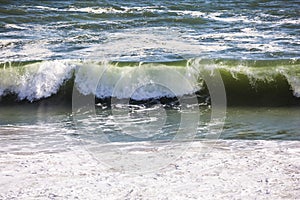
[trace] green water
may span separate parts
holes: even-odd
[[[59,107],[46,107],[41,105],[36,107],[30,106],[1,107],[0,124],[1,141],[2,151],[6,148],[12,148],[11,151],[22,151],[23,148],[31,149],[31,151],[44,151],[45,148],[55,150],[62,150],[73,145],[82,145],[78,140],[91,139],[91,134],[94,141],[104,143],[99,140],[105,136],[108,140],[105,142],[123,142],[146,141],[159,141],[172,140],[178,134],[179,124],[182,123],[180,111],[175,109],[168,109],[166,112],[166,121],[155,128],[148,126],[151,114],[149,110],[141,108],[135,109],[139,115],[124,115],[122,121],[114,116],[111,109],[104,109],[98,108],[95,116],[84,119],[83,123],[79,123],[73,120],[70,108],[58,106]],[[300,125],[299,120],[300,116],[300,112],[299,108],[243,107],[228,107],[226,117],[222,132],[218,139],[239,139],[262,140],[300,140],[299,131]],[[207,108],[200,108],[199,123],[197,130],[197,134],[188,138],[194,140],[203,140],[209,133],[211,110]],[[119,124],[124,122],[125,118],[131,122],[129,126],[137,128],[135,130],[126,128]],[[157,114],[153,122],[157,122],[163,118]],[[142,128],[147,125],[148,129]]]

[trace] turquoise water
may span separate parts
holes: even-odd
[[[103,136],[111,142],[134,141],[172,140],[181,130],[181,125],[185,124],[183,129],[189,137],[183,139],[202,139],[213,132],[210,127],[214,125],[220,127],[217,138],[228,139],[254,139],[299,140],[300,70],[299,1],[225,1],[185,1],[151,1],[147,2],[133,1],[128,2],[110,1],[0,1],[0,123],[1,143],[6,144],[12,141],[16,141],[16,146],[7,148],[25,148],[41,140],[40,146],[36,149],[51,148],[47,142],[51,141],[60,148],[70,141],[81,139],[93,139],[100,141]],[[227,110],[219,125],[211,120],[211,114],[217,105]],[[79,121],[73,117],[77,111],[86,107],[89,102],[87,113]],[[191,103],[182,106],[180,101],[182,97],[191,99]],[[224,102],[214,97],[214,93],[223,94]],[[195,116],[189,106],[199,108]],[[64,139],[57,141],[55,136],[59,136]]]

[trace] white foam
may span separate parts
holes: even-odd
[[[189,68],[181,67],[168,66],[161,64],[142,64],[132,67],[120,67],[105,62],[101,63],[90,62],[50,61],[43,61],[43,62],[31,64],[21,67],[6,67],[1,69],[0,78],[0,94],[1,96],[7,93],[15,93],[20,100],[26,99],[32,101],[48,97],[57,93],[64,82],[72,77],[73,69],[76,69],[75,74],[75,87],[84,95],[92,94],[99,98],[114,97],[121,99],[126,98],[131,98],[137,100],[165,97],[171,97],[182,96],[186,94],[191,94],[200,89],[197,79],[197,71],[192,72]]]
[[[298,75],[299,73],[296,68],[294,69],[293,70],[291,66],[289,69],[283,68],[278,68],[276,71],[281,74],[285,76],[293,91],[294,96],[299,97],[300,97],[300,77],[297,77],[297,73]]]
[[[199,43],[199,36],[191,37],[193,36],[188,36],[176,29],[171,29],[163,27],[158,27],[154,28],[141,28],[129,29],[125,31],[113,33],[109,33],[107,36],[108,40],[104,43],[100,45],[95,45],[89,48],[83,50],[90,52],[90,59],[96,59],[102,56],[110,60],[144,60],[149,61],[148,58],[153,59],[154,58],[161,60],[169,55],[174,56],[179,55],[184,57],[185,55],[195,57],[200,54],[207,52],[224,50],[228,48],[226,45],[213,43]]]
[[[195,11],[183,10],[185,11],[177,10],[171,10],[168,12],[173,12],[178,14],[179,15],[189,15],[195,17],[202,17],[206,15],[207,14],[200,11]]]
[[[153,146],[143,143],[110,143],[100,151],[88,152],[89,143],[84,147],[68,142],[68,148],[63,151],[54,151],[50,153],[37,153],[33,147],[29,147],[29,153],[22,151],[18,154],[7,150],[0,158],[1,176],[1,198],[6,199],[13,197],[20,199],[32,199],[36,198],[45,199],[50,198],[77,199],[118,199],[122,197],[130,199],[163,199],[167,196],[171,199],[233,199],[237,198],[246,199],[297,199],[299,195],[299,141],[273,141],[221,140],[216,142],[204,141],[195,141],[191,143],[184,143],[185,149],[178,145],[171,145],[172,149],[184,149],[182,156],[175,155],[173,162],[161,169],[157,169],[152,172],[145,173],[144,168],[140,168],[134,173],[126,168],[121,170],[114,165],[107,165],[106,160],[115,160],[116,164],[123,163],[128,166],[133,161],[120,153],[133,151],[147,154],[151,148],[156,149],[158,153],[162,152],[159,144]],[[65,144],[65,140],[59,138],[54,144]],[[168,156],[164,151],[158,161]],[[116,149],[113,144],[120,146],[117,152],[112,150]],[[97,160],[93,154],[102,159]],[[121,158],[120,160],[113,158]]]
[[[173,66],[171,67],[163,65],[153,64],[145,64],[140,66],[130,67],[118,67],[111,64],[104,63],[102,64],[94,64],[85,64],[79,67],[76,73],[75,83],[78,90],[85,95],[93,94],[99,98],[114,97],[121,99],[126,98],[131,98],[137,100],[165,97],[171,97],[180,96],[193,93],[199,89],[196,78],[187,72],[185,68],[177,68]],[[174,74],[183,80],[174,79]],[[190,85],[190,87],[187,86],[184,81],[187,81]]]
[[[277,25],[288,24],[292,24],[299,25],[300,23],[300,19],[283,19],[281,20],[276,23]]]
[[[46,6],[36,6],[34,7],[42,10],[58,11],[60,9]]]
[[[10,28],[22,30],[28,30],[28,28],[27,27],[14,24],[5,24],[5,26],[4,27],[8,29]]]
[[[0,52],[1,56],[0,61],[7,62],[5,61],[12,60],[19,60],[21,57],[21,60],[44,60],[52,56],[53,52],[50,50],[46,40],[34,41],[34,42],[30,40],[22,40],[14,39],[12,40],[4,40],[0,41],[0,46],[4,46],[7,48],[0,48]]]
[[[89,7],[79,8],[73,7],[68,9],[65,11],[79,12],[92,13],[96,14],[109,13],[124,13],[124,11],[115,9],[111,7],[106,8],[96,7],[98,8]]]
[[[18,69],[14,68],[10,68],[2,69],[0,76],[0,90],[2,94],[5,92],[12,92],[17,94],[19,99],[23,100],[24,99],[31,101],[38,99],[49,97],[53,94],[57,93],[59,89],[63,82],[71,77],[74,66],[60,61],[44,61],[44,62],[32,64]]]
[[[294,96],[299,97],[300,97],[300,78],[295,76],[287,76],[287,79],[293,90],[293,92]]]

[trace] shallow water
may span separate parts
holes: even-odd
[[[127,142],[138,146],[135,142],[171,142],[208,140],[207,135],[211,134],[209,127],[214,122],[210,122],[211,110],[207,108],[200,108],[199,123],[196,127],[196,133],[192,134],[193,129],[183,128],[184,133],[180,133],[180,124],[184,123],[181,118],[182,112],[178,109],[166,109],[153,106],[149,108],[141,107],[135,107],[129,113],[123,109],[117,110],[97,108],[96,116],[86,116],[74,119],[69,108],[53,107],[47,110],[41,107],[31,107],[17,106],[11,107],[1,108],[0,122],[1,152],[12,153],[53,152],[69,150],[77,146],[82,146],[90,144],[96,144],[100,145]],[[217,139],[232,139],[239,140],[243,139],[258,140],[300,140],[299,130],[300,126],[299,120],[300,114],[299,108],[231,107],[227,109],[226,119],[223,130]],[[177,136],[181,134],[187,134],[182,136]]]

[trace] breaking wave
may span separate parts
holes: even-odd
[[[211,60],[199,59],[190,59],[170,62],[152,62],[148,63],[130,62],[102,61],[64,60],[42,61],[20,62],[1,63],[0,67],[0,102],[37,102],[41,100],[59,95],[68,95],[72,93],[73,88],[83,95],[95,95],[96,99],[115,98],[121,99],[126,98],[139,101],[142,100],[165,98],[172,98],[196,93],[199,96],[209,98],[209,92],[203,79],[202,73],[209,74],[210,78],[214,79],[214,74],[215,70],[219,70],[225,86],[228,103],[235,105],[250,105],[254,104],[261,105],[299,105],[300,97],[300,61],[296,59],[292,60],[245,60],[215,59]],[[183,79],[188,80],[192,87],[186,87],[180,81],[173,77],[171,72],[177,72]],[[168,84],[176,88],[176,94],[169,89],[159,84],[155,84],[158,80],[163,80],[168,82]],[[126,81],[122,83],[121,89],[115,90],[118,81],[126,76]],[[132,88],[137,88],[132,94]]]

